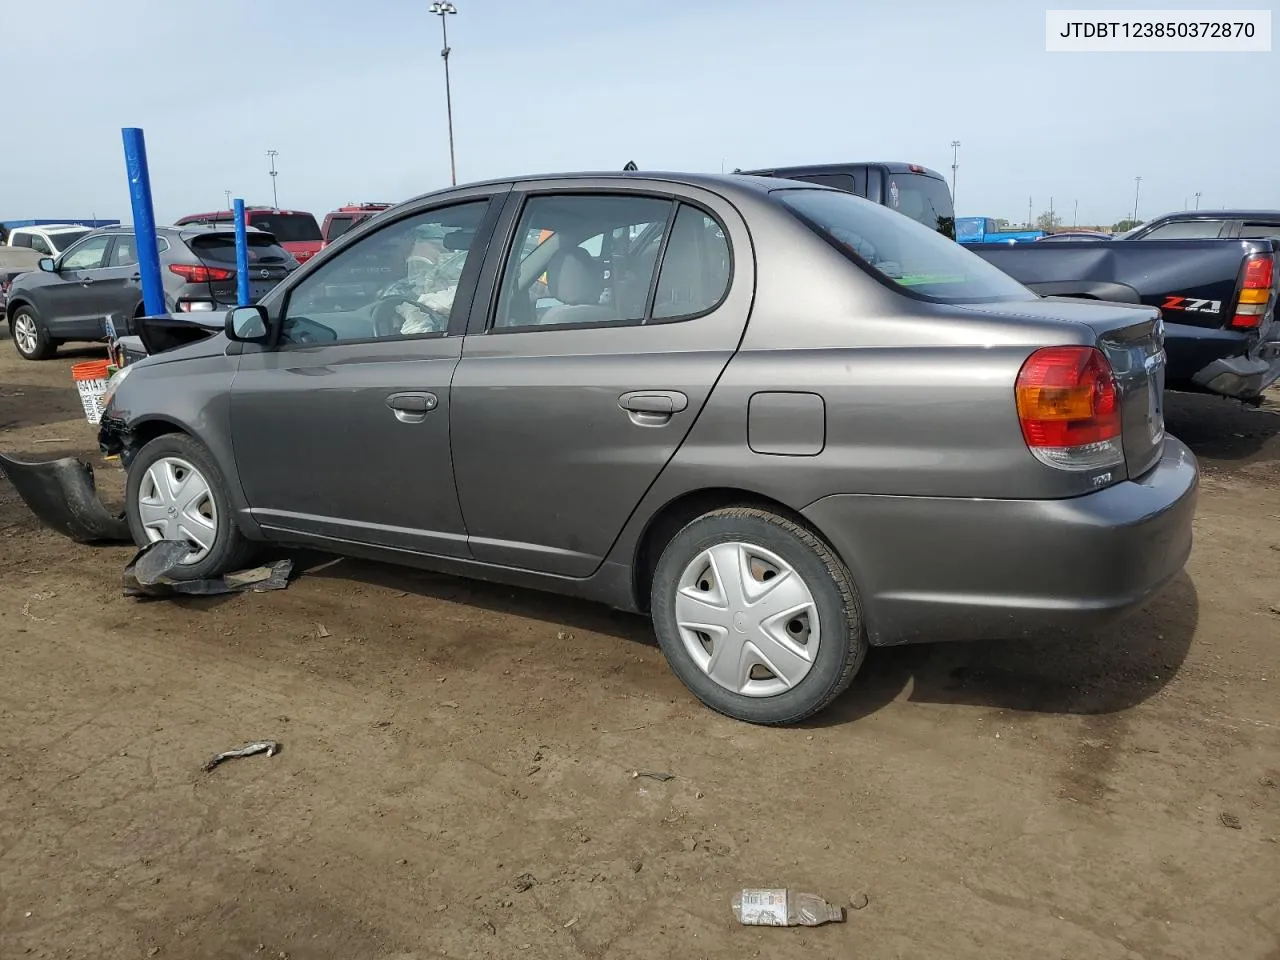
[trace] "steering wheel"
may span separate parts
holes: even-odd
[[[415,298],[401,295],[389,295],[379,299],[373,308],[372,317],[376,336],[380,338],[399,336],[405,319],[396,308],[402,304],[406,304],[423,314],[431,321],[431,327],[434,332],[441,332],[447,329],[449,318],[428,307]]]

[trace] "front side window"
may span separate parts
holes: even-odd
[[[102,266],[105,254],[109,241],[109,236],[103,235],[85,240],[68,251],[61,264],[60,269],[68,271],[95,269]]]
[[[640,195],[572,195],[530,197],[523,210],[504,275],[493,329],[561,328],[570,325],[631,325],[693,317],[715,307],[724,297],[730,278],[730,249],[723,229],[715,219],[689,204]]]
[[[1280,222],[1268,223],[1246,223],[1241,228],[1240,235],[1241,239],[1272,239],[1280,241]]]
[[[975,254],[937,232],[881,206],[846,193],[828,190],[775,190],[773,195],[813,230],[855,261],[906,293],[941,302],[965,303],[1034,298],[1032,293],[1021,284]]]
[[[472,254],[472,244],[488,205],[487,199],[429,211],[391,223],[368,235],[315,270],[290,293],[282,324],[282,340],[286,343],[342,342],[391,337],[442,335],[448,331],[458,285]]]
[[[41,254],[53,256],[53,250],[43,235],[31,234],[29,244],[31,249]]]

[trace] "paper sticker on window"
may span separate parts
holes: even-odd
[[[899,205],[899,189],[895,180],[890,180],[889,193],[890,203],[892,207],[897,208]]]

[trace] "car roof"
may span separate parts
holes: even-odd
[[[1145,222],[1143,226],[1159,221],[1180,220],[1217,220],[1221,219],[1236,220],[1250,220],[1257,219],[1280,220],[1280,210],[1242,210],[1238,209],[1202,210],[1195,211],[1180,211],[1166,214],[1152,218]]]
[[[42,224],[12,227],[10,232],[19,231],[38,231],[46,233],[56,233],[72,231],[83,231],[95,229],[82,224],[65,223],[61,224]]]
[[[422,193],[407,199],[396,206],[404,206],[422,200],[465,190],[504,185],[551,181],[570,183],[578,181],[655,182],[698,187],[722,194],[747,193],[759,196],[785,189],[829,190],[838,193],[844,192],[827,186],[799,181],[788,181],[783,178],[759,176],[747,173],[729,174],[712,174],[663,171],[624,171],[611,170],[567,172],[502,177],[466,183]]]

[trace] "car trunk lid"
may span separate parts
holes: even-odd
[[[203,264],[216,272],[216,278],[209,281],[211,296],[219,303],[234,305],[237,301],[237,262],[234,233],[220,232],[191,238],[187,242],[189,248]],[[246,236],[248,251],[248,272],[251,302],[257,302],[289,273],[293,265],[292,258],[275,241],[271,236],[259,233],[250,233]]]

